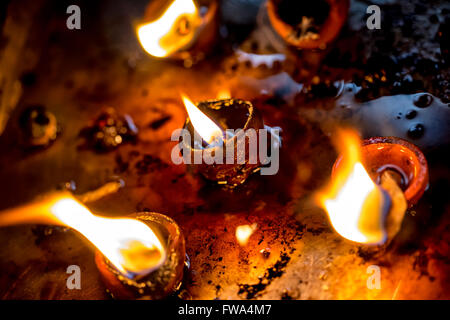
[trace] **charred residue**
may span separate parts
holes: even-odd
[[[284,273],[287,265],[291,259],[287,253],[282,253],[277,261],[273,266],[266,270],[263,276],[259,278],[258,284],[249,285],[251,284],[238,284],[239,288],[238,294],[246,299],[252,299],[256,298],[277,278],[281,277]]]

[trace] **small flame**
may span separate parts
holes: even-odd
[[[250,237],[254,232],[257,228],[257,224],[254,224],[250,225],[241,225],[236,228],[236,237],[238,242],[241,246],[245,246],[247,244]]]
[[[195,130],[199,133],[203,140],[209,144],[219,137],[223,137],[223,133],[220,127],[217,125],[208,117],[196,106],[192,103],[190,99],[183,95],[182,96],[183,101],[191,122]]]
[[[226,89],[222,89],[218,92],[217,97],[217,99],[221,100],[230,99],[231,97],[231,95],[230,90]]]
[[[195,40],[196,31],[200,25],[202,20],[199,14],[199,10],[193,0],[174,0],[159,18],[153,21],[139,25],[137,29],[138,38],[143,48],[151,55],[157,57],[166,57],[188,45]]]
[[[386,237],[386,232],[384,228],[385,215],[383,210],[384,206],[384,199],[382,191],[372,180],[361,162],[360,147],[361,143],[358,134],[350,130],[338,131],[337,137],[342,157],[331,182],[329,186],[317,195],[318,204],[327,211],[333,228],[343,237],[352,241],[363,243],[381,243],[385,241]]]

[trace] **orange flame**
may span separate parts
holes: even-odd
[[[196,106],[194,105],[190,99],[183,95],[182,96],[183,101],[191,122],[196,131],[199,133],[203,140],[209,143],[213,142],[216,138],[224,136],[220,127],[217,125]]]
[[[195,40],[196,32],[202,21],[197,7],[193,0],[174,0],[164,12],[156,20],[142,24],[137,27],[137,32],[140,43],[147,53],[155,57],[166,57],[187,46]]]
[[[217,99],[221,100],[230,99],[231,97],[231,95],[230,90],[226,89],[220,89],[220,90],[217,95]]]
[[[337,138],[337,143],[342,155],[340,162],[329,186],[317,194],[317,198],[319,205],[327,211],[331,223],[333,227],[340,235],[349,240],[362,243],[370,243],[372,244],[384,242],[386,238],[386,232],[384,228],[384,223],[385,215],[383,211],[384,201],[384,197],[382,191],[372,180],[361,162],[360,147],[361,143],[357,133],[350,130],[338,131]]]
[[[254,232],[257,228],[257,224],[254,224],[250,225],[241,225],[236,228],[236,237],[238,242],[241,246],[245,246],[247,244],[250,237]]]
[[[146,274],[160,267],[166,258],[165,248],[158,237],[151,228],[139,220],[127,218],[107,218],[94,215],[70,194],[61,192],[50,196],[41,201],[17,208],[9,210],[0,214],[0,226],[27,223],[40,223],[60,225],[69,227],[79,232],[85,237],[124,275],[130,277],[140,274]]]

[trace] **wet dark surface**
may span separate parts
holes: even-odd
[[[320,52],[294,52],[278,42],[240,23],[228,26],[229,39],[248,38],[237,45],[244,54],[234,50],[227,39],[221,42],[213,56],[189,69],[176,62],[154,60],[145,54],[137,42],[132,26],[143,12],[146,2],[82,2],[85,19],[80,32],[65,29],[65,2],[61,1],[48,15],[48,25],[38,38],[47,43],[36,67],[21,79],[26,88],[0,139],[1,209],[21,204],[68,181],[75,181],[77,193],[84,193],[120,176],[125,182],[125,188],[88,206],[94,212],[109,216],[122,216],[146,210],[167,214],[179,224],[185,235],[187,252],[191,260],[191,269],[185,277],[184,294],[195,299],[261,298],[274,299],[392,299],[449,298],[450,208],[448,203],[450,146],[449,68],[445,48],[445,20],[450,11],[447,2],[412,2],[378,1],[383,13],[382,30],[368,31],[365,27],[366,2],[353,1],[348,22],[335,44]],[[335,128],[344,124],[354,125],[364,137],[393,135],[403,138],[419,146],[427,157],[430,168],[430,187],[419,203],[406,214],[401,231],[388,247],[374,249],[345,241],[331,228],[325,213],[314,204],[311,197],[329,178],[336,153],[329,139]],[[186,114],[179,95],[184,92],[194,101],[214,99],[223,87],[230,89],[233,97],[250,100],[263,116],[266,125],[282,127],[283,146],[280,156],[280,172],[274,176],[252,175],[245,184],[230,192],[189,173],[185,166],[174,166],[170,157],[174,142],[169,141],[172,131],[185,125]],[[94,263],[94,249],[72,231],[31,226],[1,228],[0,270],[0,297],[4,299],[101,299],[108,298]],[[83,141],[79,131],[93,124],[106,106],[114,108],[120,116],[129,115],[139,130],[132,143],[121,143],[111,148],[79,148]],[[49,147],[38,152],[29,152],[16,142],[21,132],[19,119],[24,110],[37,103],[56,116],[62,129],[61,134]],[[72,264],[80,265],[82,272],[82,290],[68,290],[66,268]],[[372,291],[366,286],[368,265],[381,266],[382,289]],[[240,224],[258,224],[246,247],[241,247],[236,241],[235,230]],[[248,16],[250,22],[259,20]]]

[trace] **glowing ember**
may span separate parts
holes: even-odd
[[[194,105],[186,96],[182,95],[182,98],[188,114],[191,122],[195,130],[199,133],[203,140],[209,144],[219,137],[223,137],[223,133],[219,126],[218,126],[209,118]]]
[[[174,0],[166,10],[160,17],[153,21],[139,25],[137,29],[138,38],[143,48],[151,55],[157,57],[166,57],[187,46],[195,40],[196,32],[202,21],[197,8],[193,0]]]
[[[254,232],[257,228],[257,224],[253,224],[251,225],[241,225],[236,228],[236,237],[238,241],[238,242],[241,246],[245,246],[247,244],[250,237]]]
[[[381,189],[372,180],[361,162],[360,151],[360,143],[358,135],[352,131],[340,131],[337,136],[340,150],[343,155],[338,170],[334,173],[333,178],[329,186],[318,194],[317,198],[320,205],[327,211],[332,225],[337,232],[342,236],[347,239],[358,242],[375,244],[384,242],[386,239],[386,233],[384,225],[386,216],[385,203],[385,197]]]

